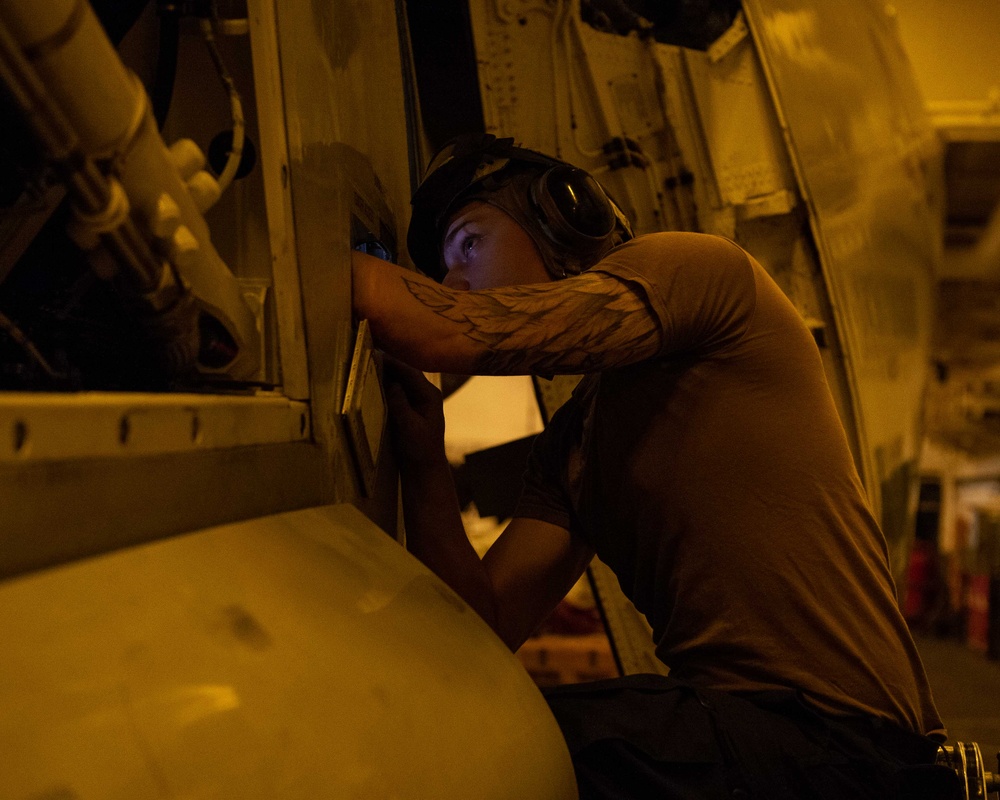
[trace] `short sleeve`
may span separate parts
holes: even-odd
[[[682,232],[663,232],[639,237],[613,250],[592,271],[608,274],[626,282],[643,292],[659,324],[663,338],[661,356],[689,353],[705,356],[721,352],[738,342],[750,326],[756,306],[756,285],[751,262],[745,251],[732,241],[719,236]]]

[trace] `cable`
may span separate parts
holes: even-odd
[[[180,13],[177,4],[160,2],[159,7],[159,46],[154,81],[150,93],[154,115],[158,128],[161,132],[168,115],[174,90],[178,59],[180,34]]]
[[[573,144],[580,155],[586,158],[595,158],[603,156],[602,148],[588,149],[582,145],[580,139],[580,129],[576,119],[576,108],[574,98],[574,87],[576,83],[576,72],[574,60],[570,54],[570,43],[568,35],[569,23],[572,16],[571,11],[571,4],[567,2],[565,12],[554,20],[552,43],[551,44],[554,72],[555,72],[555,55],[557,44],[561,44],[566,57],[567,91]]]
[[[226,164],[218,179],[219,188],[223,193],[232,182],[241,163],[245,136],[245,121],[240,96],[234,82],[225,65],[217,46],[212,23],[218,19],[217,4],[212,2],[212,18],[202,18],[199,23],[205,43],[220,79],[229,96],[233,126],[232,144]]]
[[[54,381],[64,380],[64,375],[54,370],[39,350],[11,319],[0,312],[0,329],[7,333],[14,342],[18,345],[41,367],[48,377]]]
[[[560,108],[558,79],[559,73],[556,53],[560,26],[568,13],[569,5],[569,0],[557,3],[553,11],[552,28],[550,39],[550,57],[553,76],[552,78],[555,146],[555,154],[557,158],[561,158],[561,147],[559,125]],[[571,128],[575,129],[575,121],[573,117],[572,100],[570,100],[570,114]]]

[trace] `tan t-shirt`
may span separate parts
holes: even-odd
[[[735,692],[796,688],[821,710],[840,715],[874,714],[924,734],[943,729],[920,660],[896,602],[883,535],[869,508],[824,373],[818,348],[795,308],[759,264],[731,241],[699,233],[661,233],[640,237],[611,252],[594,270],[616,276],[646,296],[663,331],[661,356],[626,368],[588,376],[538,439],[530,460],[517,516],[541,519],[567,528],[591,543],[652,627],[659,657],[685,682]]]

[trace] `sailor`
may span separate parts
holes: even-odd
[[[943,730],[924,672],[897,603],[883,536],[868,505],[813,337],[790,301],[753,257],[729,239],[699,233],[663,232],[634,237],[623,213],[590,173],[502,139],[476,134],[455,139],[436,156],[415,196],[407,247],[424,276],[356,253],[353,277],[354,314],[369,321],[377,345],[389,354],[386,389],[401,477],[409,549],[466,600],[514,651],[556,606],[596,553],[616,574],[622,589],[652,627],[657,656],[671,669],[669,677],[641,675],[553,689],[546,694],[574,759],[581,797],[699,797],[834,798],[947,797],[953,774],[932,767]],[[583,374],[585,378],[535,442],[515,516],[481,561],[464,533],[444,447],[441,396],[420,371],[466,374]]]

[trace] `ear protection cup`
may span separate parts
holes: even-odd
[[[618,220],[612,202],[596,180],[587,171],[566,165],[557,165],[543,172],[529,186],[530,199],[541,228],[554,244],[569,251],[571,255],[585,259],[601,249],[607,238],[613,233]]]

